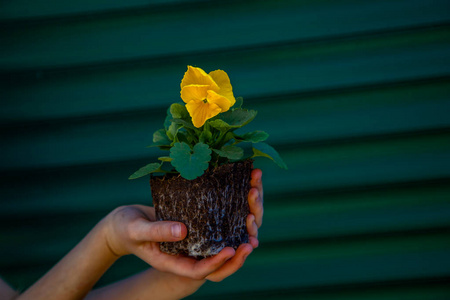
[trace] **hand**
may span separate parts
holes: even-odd
[[[185,225],[179,222],[161,221],[156,221],[155,210],[151,207],[138,205],[119,207],[105,218],[106,225],[106,241],[110,249],[117,257],[129,254],[134,254],[158,270],[198,280],[207,279],[213,281],[220,281],[237,271],[244,263],[246,258],[258,245],[258,230],[262,222],[263,206],[262,195],[261,170],[255,169],[252,173],[251,189],[248,196],[250,211],[247,221],[248,232],[250,236],[249,243],[240,245],[236,251],[230,247],[226,247],[219,254],[198,261],[190,257],[169,255],[160,251],[159,242],[167,241],[172,242],[184,239],[188,233]]]
[[[190,257],[169,255],[160,251],[159,243],[164,241],[171,242],[182,240],[187,236],[187,230],[185,225],[179,222],[161,221],[156,221],[155,211],[153,207],[149,207],[140,205],[119,207],[106,217],[106,241],[111,251],[118,257],[129,254],[133,254],[140,258],[158,270],[194,279],[203,279],[216,270],[235,254],[234,248],[226,248],[217,255],[198,261]]]
[[[253,248],[257,248],[259,244],[258,237],[258,228],[260,228],[262,224],[263,214],[264,211],[263,206],[263,195],[262,176],[262,172],[259,168],[252,171],[251,189],[249,192],[248,200],[250,209],[250,213],[247,219],[247,227],[249,235],[249,241]]]

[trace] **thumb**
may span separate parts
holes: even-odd
[[[146,242],[168,242],[179,241],[185,238],[187,234],[187,228],[183,223],[170,221],[161,221],[151,222],[147,220],[141,219],[131,228],[136,232],[132,233],[137,241]]]

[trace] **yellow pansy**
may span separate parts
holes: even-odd
[[[192,117],[193,125],[198,128],[204,125],[205,121],[219,114],[219,113],[228,111],[230,107],[234,105],[236,101],[234,97],[230,80],[226,72],[222,70],[217,70],[213,71],[208,74],[200,68],[189,66],[181,82],[181,98],[186,103],[186,107],[191,117]]]

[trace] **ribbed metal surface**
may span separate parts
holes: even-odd
[[[236,95],[244,97],[245,105],[260,112],[248,129],[261,129],[270,133],[269,142],[279,150],[290,169],[286,172],[261,159],[255,165],[263,169],[265,196],[265,218],[260,233],[261,247],[251,255],[243,269],[220,284],[206,284],[192,299],[262,298],[267,299],[448,299],[450,291],[450,195],[450,18],[448,1],[157,1],[20,1],[0,2],[0,136],[2,143],[0,154],[0,274],[20,289],[26,288],[74,246],[101,217],[118,205],[137,203],[151,204],[150,189],[147,180],[128,181],[127,176],[144,164],[154,160],[161,152],[147,148],[154,130],[160,128],[168,105],[179,100],[179,83],[187,65],[196,65],[208,71],[221,68],[229,73]],[[117,263],[102,279],[102,284],[121,278],[147,266],[128,256]]]

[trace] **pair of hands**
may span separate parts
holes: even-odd
[[[256,168],[252,171],[251,188],[248,197],[250,212],[246,220],[249,237],[249,243],[240,245],[237,250],[227,246],[217,255],[200,260],[180,255],[170,255],[160,251],[159,242],[174,242],[184,239],[187,234],[187,228],[183,223],[167,221],[156,221],[155,211],[153,207],[137,205],[121,207],[116,209],[106,217],[106,242],[112,253],[118,257],[132,253],[159,271],[171,273],[196,280],[208,280],[218,282],[235,273],[244,263],[247,257],[258,245],[258,228],[262,225],[263,211],[263,202],[262,171]]]

